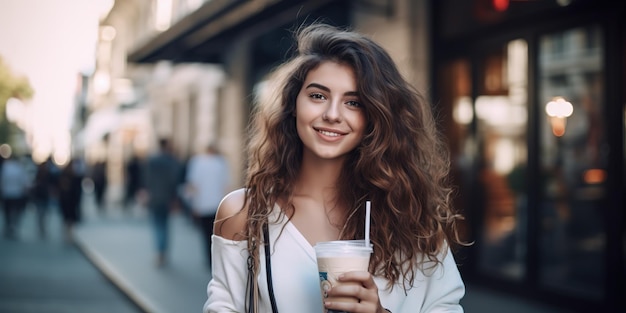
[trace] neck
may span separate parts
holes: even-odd
[[[322,159],[305,154],[304,156],[299,175],[296,182],[294,190],[294,196],[306,196],[326,202],[333,202],[336,198],[337,186],[338,178],[344,163],[345,158],[331,159]]]

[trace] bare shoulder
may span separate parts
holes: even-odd
[[[214,230],[214,234],[227,239],[236,240],[242,240],[247,224],[247,210],[243,206],[245,199],[245,189],[241,188],[231,192],[224,197],[220,203],[216,215]]]

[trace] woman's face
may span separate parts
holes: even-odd
[[[342,158],[359,145],[364,135],[366,124],[364,111],[359,99],[356,84],[356,78],[354,72],[350,66],[329,61],[325,61],[308,73],[296,101],[296,126],[298,134],[303,143],[305,155],[309,154],[315,157],[323,159],[333,159]]]

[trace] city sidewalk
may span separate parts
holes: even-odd
[[[94,265],[131,299],[147,313],[157,313],[201,312],[206,297],[206,287],[211,275],[203,259],[203,245],[199,233],[188,218],[177,212],[171,215],[170,224],[170,247],[168,263],[159,269],[156,265],[155,245],[149,217],[144,209],[137,207],[130,212],[124,212],[118,207],[110,206],[103,215],[96,212],[91,196],[87,194],[83,206],[84,218],[82,223],[75,231],[75,243]]]
[[[140,308],[106,278],[102,275],[101,271],[85,258],[83,253],[70,242],[64,240],[62,219],[57,208],[51,207],[47,213],[45,238],[39,235],[35,208],[29,205],[21,214],[15,238],[6,238],[0,235],[0,313],[33,313],[37,312],[56,313],[139,313],[143,312]],[[0,214],[0,229],[4,230],[3,214]]]
[[[203,260],[203,248],[199,233],[186,217],[179,213],[171,215],[171,242],[168,266],[159,269],[155,265],[155,254],[152,229],[146,211],[136,207],[132,212],[124,212],[113,205],[105,215],[98,215],[88,193],[83,208],[85,218],[75,233],[77,245],[92,262],[116,285],[147,313],[200,313],[206,298],[206,287],[211,275]],[[465,298],[461,301],[466,313],[494,313],[498,312],[517,313],[546,313],[567,312],[557,308],[549,307],[539,303],[531,302],[508,295],[468,285]]]

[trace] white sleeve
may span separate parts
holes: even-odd
[[[412,287],[405,291],[404,287],[401,282],[395,284],[393,290],[384,287],[387,285],[387,281],[380,277],[376,277],[376,285],[385,289],[379,289],[380,300],[383,307],[394,313],[439,313],[446,312],[463,313],[463,308],[460,303],[461,299],[465,294],[465,287],[451,251],[447,248],[439,257],[443,258],[442,262],[438,263],[436,267],[430,267],[426,264],[426,270],[416,272]]]
[[[463,309],[460,302],[465,293],[465,286],[463,282],[451,251],[447,249],[445,256],[442,262],[433,269],[430,270],[428,275],[423,276],[418,280],[416,279],[414,287],[407,291],[406,298],[397,310],[392,310],[393,313],[440,313],[447,312],[462,313]]]
[[[463,312],[463,309],[459,302],[463,297],[465,293],[465,286],[459,273],[458,268],[452,253],[449,248],[445,254],[443,262],[438,267],[435,272],[430,278],[428,285],[429,285],[422,312]]]
[[[204,305],[203,310],[204,313],[239,312],[245,312],[246,287],[248,271],[247,266],[247,262],[248,254],[246,241],[237,241],[229,240],[219,236],[212,235],[212,278],[208,284],[207,289],[208,298]]]

